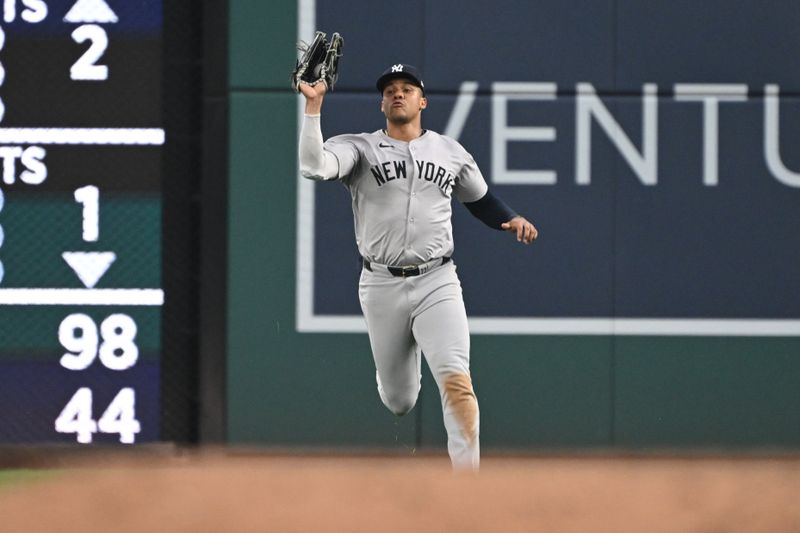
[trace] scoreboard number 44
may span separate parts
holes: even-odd
[[[60,344],[69,351],[60,358],[60,366],[75,371],[85,370],[98,358],[105,367],[116,372],[132,368],[138,360],[139,350],[135,343],[137,328],[135,321],[129,315],[113,314],[101,321],[99,329],[93,319],[86,314],[76,313],[67,316],[60,324],[58,334]],[[91,443],[95,432],[119,434],[120,443],[134,444],[136,434],[140,432],[141,426],[135,415],[135,390],[129,387],[121,389],[97,421],[93,417],[93,393],[89,387],[81,387],[72,397],[55,420],[55,430],[60,433],[75,434],[79,443]]]
[[[93,420],[92,413],[93,396],[91,389],[87,387],[82,387],[75,393],[55,420],[55,430],[60,433],[76,433],[78,443],[92,443],[93,434],[99,431],[103,433],[119,433],[120,443],[129,444],[134,443],[136,434],[140,432],[141,428],[139,421],[135,419],[135,391],[131,388],[122,388],[109,405],[98,421]]]

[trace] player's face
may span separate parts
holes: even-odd
[[[394,123],[401,124],[410,123],[419,117],[422,110],[426,108],[427,104],[427,99],[423,96],[420,88],[406,80],[400,79],[396,79],[387,84],[384,89],[381,104],[381,110],[389,121]]]

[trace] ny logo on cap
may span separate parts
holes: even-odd
[[[402,72],[403,70],[403,65],[401,64],[396,64],[391,67],[391,71],[394,72]]]

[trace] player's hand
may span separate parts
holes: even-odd
[[[312,86],[302,81],[298,86],[301,92],[306,97],[306,107],[305,112],[308,114],[317,114],[320,112],[323,98],[327,91],[327,84],[323,81],[321,81]]]
[[[518,216],[501,225],[502,229],[516,234],[518,241],[528,245],[538,237],[538,231],[533,224],[528,221],[524,217]]]

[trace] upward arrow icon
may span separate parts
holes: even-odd
[[[63,252],[62,257],[77,275],[87,288],[93,288],[115,260],[117,256],[112,252]]]
[[[63,20],[67,22],[76,23],[115,23],[119,20],[117,16],[104,0],[78,0],[65,16]]]

